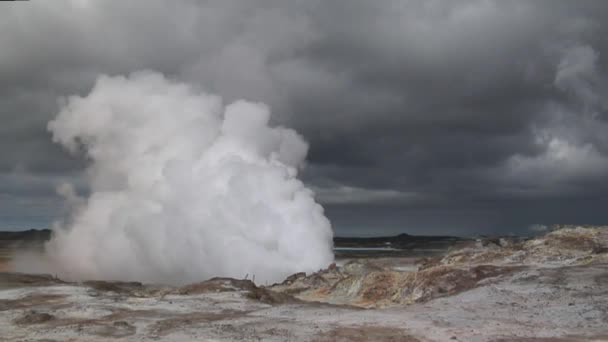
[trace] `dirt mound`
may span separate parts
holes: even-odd
[[[103,281],[87,281],[82,284],[95,290],[99,291],[121,293],[131,293],[143,289],[143,284],[139,282],[123,282],[115,281],[117,282]]]
[[[302,301],[289,294],[270,290],[266,288],[261,287],[257,287],[250,290],[246,295],[246,297],[255,300],[268,304],[274,305],[277,304],[301,303]]]
[[[20,325],[28,325],[46,323],[56,318],[53,315],[46,313],[31,311],[14,320],[13,323]]]
[[[528,251],[531,258],[542,259],[544,257],[550,261],[558,261],[583,258],[588,257],[592,258],[605,256],[608,251],[608,227],[597,227],[593,228],[575,227],[570,227],[557,230],[550,233],[541,238],[526,242],[524,245],[524,250]]]
[[[93,281],[86,281],[82,283],[93,291],[101,293],[109,293],[120,296],[129,297],[138,297],[142,298],[160,296],[170,291],[170,288],[153,285],[145,285],[139,282],[104,281],[97,280]]]
[[[256,288],[256,286],[251,280],[220,277],[216,277],[202,282],[187,285],[180,288],[175,291],[176,294],[186,295],[193,294],[197,294],[215,292],[242,291],[250,291]]]
[[[416,272],[405,272],[382,268],[365,261],[353,261],[340,268],[328,269],[306,276],[300,274],[292,276],[282,283],[269,287],[272,291],[295,295],[296,298],[308,301],[315,301],[353,305],[363,307],[381,307],[427,301],[436,298],[456,294],[475,287],[483,280],[511,273],[519,268],[512,266],[503,266],[481,265],[470,267],[456,267],[440,265]]]
[[[234,292],[243,292],[244,297],[272,305],[277,304],[296,303],[300,301],[288,293],[284,292],[273,291],[264,287],[258,287],[253,281],[245,279],[238,279],[221,277],[217,277],[205,281],[184,286],[170,292],[171,294],[184,295],[193,295],[207,293]],[[294,275],[283,282],[285,283],[292,283],[298,278]],[[305,274],[298,274],[298,276],[305,276]]]

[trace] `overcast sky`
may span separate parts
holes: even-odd
[[[55,188],[67,180],[86,193],[82,174],[87,162],[68,154],[52,141],[46,123],[57,115],[60,96],[88,93],[99,74],[118,75],[151,68],[170,78],[194,84],[229,101],[241,98],[265,102],[272,108],[274,123],[295,128],[311,145],[308,163],[300,176],[315,191],[338,235],[407,233],[434,234],[525,233],[532,224],[608,223],[608,26],[608,1],[534,0],[423,0],[417,1],[219,0],[35,1],[0,3],[0,229],[45,228],[65,211]]]

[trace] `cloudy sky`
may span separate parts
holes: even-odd
[[[322,1],[318,0],[210,0],[52,1],[0,2],[0,229],[44,228],[66,211],[55,188],[65,181],[75,183],[80,192],[87,193],[82,174],[87,162],[53,144],[46,123],[57,115],[61,96],[88,93],[99,74],[119,75],[145,69],[160,71],[170,78],[198,85],[206,91],[223,96],[226,102],[241,98],[268,103],[272,109],[274,123],[295,128],[311,145],[308,162],[300,177],[315,191],[338,235],[398,233],[435,234],[526,233],[532,224],[608,222],[608,26],[608,1],[560,0],[453,0]]]

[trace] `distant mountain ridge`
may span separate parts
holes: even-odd
[[[409,249],[421,246],[425,246],[425,248],[433,248],[434,245],[438,248],[442,248],[447,244],[453,244],[462,241],[469,241],[472,239],[452,236],[433,236],[411,235],[404,233],[395,236],[375,237],[334,237],[334,245],[337,247],[389,247],[401,249]]]
[[[45,241],[50,239],[51,235],[51,229],[28,229],[30,230],[16,231],[0,231],[0,241],[4,241],[9,240],[13,241],[20,240],[26,241],[29,240],[38,240]]]
[[[375,246],[379,247],[388,245],[399,246],[413,244],[418,244],[427,242],[430,243],[442,241],[465,241],[471,239],[451,236],[433,236],[413,235],[403,233],[392,236],[370,237],[343,237],[337,236],[333,238],[335,246],[357,246],[363,244],[367,246]],[[45,241],[51,238],[52,231],[49,229],[30,229],[21,231],[0,231],[0,241],[5,241],[9,240],[14,241],[18,240],[25,241]]]
[[[0,252],[22,247],[27,246],[42,246],[42,244],[50,239],[52,234],[51,230],[47,229],[38,230],[36,229],[29,229],[31,230],[17,231],[0,231]]]

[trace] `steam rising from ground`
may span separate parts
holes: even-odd
[[[74,205],[72,218],[54,228],[55,236],[46,247],[48,258],[58,274],[71,279],[112,279],[178,283],[197,281],[214,276],[255,277],[257,282],[273,282],[297,271],[313,271],[326,266],[332,261],[332,231],[328,220],[308,189],[297,178],[297,169],[305,159],[309,145],[292,129],[269,126],[269,109],[262,104],[239,101],[224,107],[219,97],[198,92],[188,85],[173,82],[154,72],[142,72],[126,77],[100,77],[88,97],[70,97],[55,120],[48,124],[54,140],[74,152],[84,152],[91,161],[88,175],[91,191],[90,198],[78,199],[69,188],[60,189]]]

